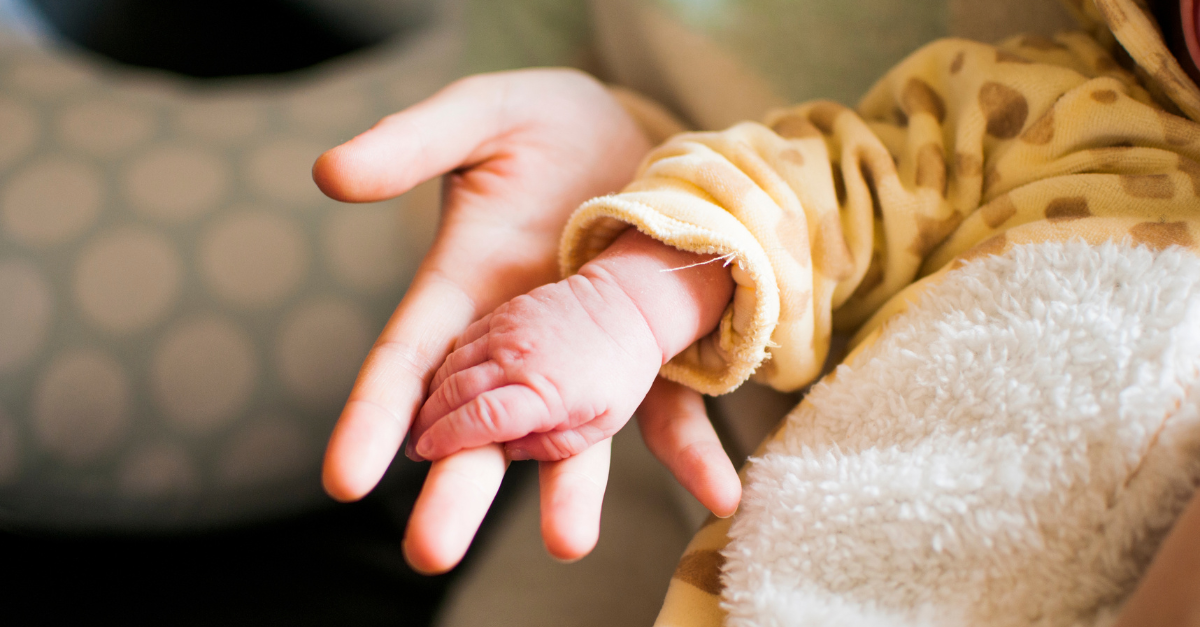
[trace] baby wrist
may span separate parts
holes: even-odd
[[[631,228],[616,239],[610,247],[580,269],[580,274],[590,279],[604,278],[613,281],[637,308],[659,347],[664,363],[716,328],[732,297],[734,285],[730,269],[717,257],[686,252],[667,245]]]

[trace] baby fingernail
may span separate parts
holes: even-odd
[[[415,445],[410,438],[405,445],[405,456],[412,461],[417,462],[426,461],[421,456],[417,454]]]
[[[526,449],[517,447],[506,447],[506,452],[510,460],[517,461],[527,460],[531,458],[530,454]]]

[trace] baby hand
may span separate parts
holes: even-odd
[[[458,450],[503,441],[512,459],[557,460],[572,456],[617,433],[645,396],[662,364],[715,327],[732,293],[731,273],[719,263],[703,264],[675,272],[669,271],[712,259],[665,246],[631,229],[576,275],[515,298],[469,327],[434,377],[411,438],[418,456],[435,460]]]
[[[507,449],[513,459],[557,460],[569,457],[614,434],[628,420],[651,385],[662,362],[661,350],[634,302],[608,274],[576,275],[513,299],[467,329],[458,346],[434,376],[431,395],[420,412],[419,421],[433,424],[418,441],[416,454],[434,460],[462,448],[471,448],[493,442],[508,442]]]

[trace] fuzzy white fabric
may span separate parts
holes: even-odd
[[[1177,248],[1161,252],[1115,244],[1094,247],[1078,242],[1029,245],[961,267],[889,324],[883,338],[810,392],[808,401],[790,413],[783,437],[752,463],[745,497],[726,552],[724,604],[732,626],[835,625],[887,626],[914,625],[1101,625],[1110,623],[1200,478],[1200,278],[1200,259]]]

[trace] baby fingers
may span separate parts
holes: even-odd
[[[532,432],[548,430],[556,424],[555,415],[562,412],[553,412],[541,395],[530,387],[523,385],[506,385],[481,394],[434,423],[417,440],[416,453],[426,459],[438,459],[464,448],[471,448],[495,442],[514,440]]]
[[[457,351],[464,347],[476,342],[478,340],[488,334],[494,314],[490,313],[469,325],[455,343],[454,350]]]
[[[411,430],[406,451],[408,457],[417,461],[429,458],[422,455],[416,450],[415,445],[429,428],[449,414],[469,403],[484,393],[503,386],[509,382],[502,368],[494,360],[476,364],[471,364],[473,347],[478,344],[482,345],[484,354],[486,351],[486,342],[476,342],[468,347],[471,351],[457,351],[450,356],[442,369],[446,369],[456,355],[461,357],[462,369],[452,368],[446,371],[452,372],[440,381],[420,410]]]
[[[594,420],[572,429],[556,430],[539,433],[531,433],[521,438],[505,443],[505,449],[510,459],[517,460],[559,461],[579,454],[596,444],[613,436],[622,423],[605,420]]]
[[[489,359],[488,350],[489,344],[486,338],[463,345],[457,348],[449,355],[435,374],[429,386],[431,396],[441,388],[448,378],[453,375],[479,365],[483,363]]]

